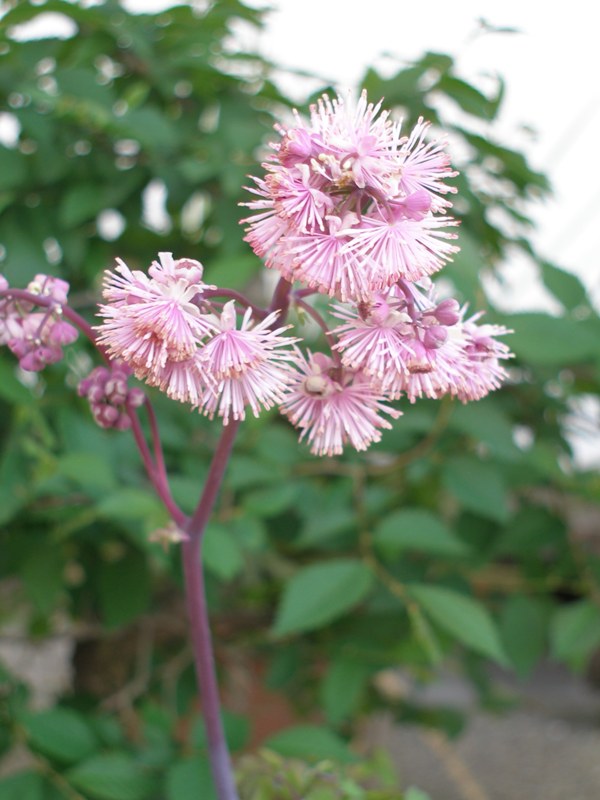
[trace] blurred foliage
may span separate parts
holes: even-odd
[[[226,696],[234,696],[236,667],[290,699],[290,728],[271,735],[266,744],[282,757],[317,761],[313,769],[259,758],[239,771],[249,799],[275,797],[261,783],[260,770],[283,770],[288,781],[314,781],[314,799],[341,796],[319,785],[329,769],[322,759],[353,760],[348,744],[360,716],[387,707],[397,718],[457,731],[463,722],[453,709],[422,707],[406,679],[391,687],[379,677],[400,664],[415,685],[433,678],[441,662],[461,666],[488,706],[498,702],[485,665],[490,659],[526,678],[544,656],[584,670],[600,641],[600,542],[597,537],[599,475],[576,469],[569,436],[578,406],[599,391],[599,320],[578,278],[537,257],[530,240],[529,203],[549,193],[547,178],[531,169],[523,155],[493,140],[493,123],[501,105],[503,85],[485,93],[459,76],[449,55],[429,53],[388,79],[371,69],[362,81],[370,96],[400,110],[408,128],[421,114],[449,133],[461,174],[456,180],[462,251],[443,276],[473,308],[488,307],[487,319],[513,327],[511,377],[505,389],[476,404],[418,402],[369,454],[322,461],[310,456],[284,421],[270,414],[244,424],[205,548],[211,607]],[[0,269],[18,286],[37,272],[51,272],[71,281],[75,307],[91,319],[101,271],[118,257],[145,267],[159,250],[201,259],[211,281],[260,291],[260,264],[242,241],[237,204],[275,118],[291,104],[272,83],[272,65],[237,49],[232,32],[238,24],[261,26],[261,13],[233,0],[206,3],[201,12],[183,4],[159,14],[130,15],[113,0],[92,5],[53,1],[8,3],[0,25],[2,120],[15,137],[0,147]],[[72,690],[43,711],[27,702],[25,689],[7,671],[0,680],[0,753],[24,742],[33,754],[29,769],[0,781],[0,800],[53,800],[62,797],[126,800],[210,798],[210,784],[185,626],[177,553],[149,541],[148,534],[165,523],[165,511],[149,492],[130,436],[98,430],[73,389],[92,361],[79,344],[66,361],[25,386],[9,354],[0,360],[0,630],[13,631],[16,619],[24,634],[40,645],[63,633],[74,642]],[[191,511],[219,431],[210,423],[163,397],[155,396],[175,498]],[[519,252],[531,258],[561,311],[507,314],[489,306],[480,277]],[[76,35],[27,40],[19,27],[49,12],[61,14],[76,26]],[[261,727],[259,702],[248,719],[228,713],[228,734],[234,751],[243,750]],[[357,798],[392,798],[340,773]],[[159,220],[148,215],[148,193],[166,200]]]

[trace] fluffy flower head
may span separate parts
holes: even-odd
[[[400,128],[378,104],[369,103],[364,92],[356,104],[341,97],[331,100],[325,95],[311,109],[310,119],[305,122],[296,112],[292,126],[276,126],[282,140],[271,145],[273,153],[264,165],[268,175],[249,190],[258,198],[245,204],[257,214],[246,219],[247,239],[257,254],[266,259],[266,266],[277,269],[289,280],[298,280],[323,293],[345,300],[365,301],[375,291],[389,288],[399,279],[418,280],[439,270],[455,251],[454,234],[446,229],[456,223],[443,213],[450,204],[445,196],[453,190],[444,182],[454,175],[442,142],[426,142],[427,124],[421,120],[409,137],[402,137]]]

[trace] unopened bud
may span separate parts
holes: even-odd
[[[446,327],[434,325],[426,329],[423,340],[424,345],[428,349],[436,349],[443,345],[447,341],[448,333]]]
[[[453,298],[448,298],[441,302],[432,313],[441,325],[450,326],[454,325],[460,320],[460,307],[458,302]]]

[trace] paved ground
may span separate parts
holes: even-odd
[[[401,774],[403,784],[413,784],[428,792],[433,800],[600,800],[600,693],[556,666],[548,663],[526,685],[518,687],[506,681],[506,688],[520,695],[521,703],[508,713],[492,715],[474,711],[466,731],[459,739],[451,742],[439,735],[416,728],[394,726],[389,719],[382,717],[372,721],[366,734],[369,742],[388,748]],[[467,686],[459,680],[447,677],[421,695],[422,701],[468,709],[473,706],[473,699]]]

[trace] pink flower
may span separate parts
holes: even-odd
[[[201,349],[199,349],[189,358],[176,361],[168,359],[163,367],[152,371],[146,378],[147,383],[158,388],[165,393],[172,399],[196,407],[200,405],[207,391],[215,392],[215,382],[213,377],[205,371],[201,358]]]
[[[43,274],[37,274],[32,281],[28,284],[27,289],[30,293],[51,298],[59,305],[63,305],[67,303],[67,297],[69,289],[69,283],[61,279]]]
[[[292,269],[284,276],[291,280],[297,279],[320,292],[345,300],[353,298],[361,298],[369,294],[370,290],[369,276],[363,264],[349,248],[352,240],[349,235],[356,218],[353,213],[342,219],[335,216],[327,217],[327,232],[314,231],[310,236],[289,236],[287,240],[288,252],[292,259]]]
[[[407,138],[403,141],[401,150],[402,166],[400,182],[400,189],[409,195],[424,189],[430,194],[434,207],[443,208],[451,205],[448,200],[438,196],[457,192],[456,188],[445,183],[448,178],[455,177],[458,173],[451,168],[449,155],[445,152],[446,142],[445,138],[428,142],[426,138],[430,124],[420,117],[416,126]]]
[[[203,347],[198,356],[202,371],[211,377],[216,388],[212,385],[207,388],[199,404],[201,412],[213,419],[216,413],[226,425],[231,418],[242,421],[245,417],[245,410],[248,406],[257,417],[262,407],[268,410],[283,399],[285,389],[293,378],[293,371],[290,362],[295,362],[298,356],[295,350],[290,348],[298,339],[280,335],[291,326],[272,329],[279,312],[274,312],[255,325],[249,308],[245,313],[238,329],[234,300],[225,305],[218,324],[219,330]]]
[[[330,357],[318,352],[299,362],[300,370],[280,409],[301,432],[300,441],[306,436],[313,454],[332,456],[342,454],[344,445],[349,444],[358,451],[365,450],[371,444],[380,440],[381,430],[391,428],[391,424],[381,416],[382,411],[395,419],[402,413],[384,404],[382,395],[371,383],[365,374],[336,365]]]
[[[394,400],[405,394],[412,403],[419,397],[440,398],[459,378],[458,362],[463,358],[461,348],[449,334],[449,329],[459,321],[458,303],[450,299],[436,305],[431,292],[424,295],[416,287],[407,285],[403,290],[397,287],[385,294],[374,295],[369,303],[359,304],[354,310],[336,306],[333,313],[344,322],[331,332],[339,338],[335,348],[341,352],[343,365],[359,370],[377,381],[383,393]]]
[[[495,340],[496,336],[507,334],[513,332],[503,326],[488,324],[476,325],[483,312],[479,312],[461,324],[458,340],[462,351],[462,357],[459,367],[459,378],[456,384],[451,387],[451,393],[455,395],[463,402],[480,399],[493,390],[498,389],[508,373],[500,362],[514,357],[509,348],[504,342]]]
[[[367,274],[370,291],[376,291],[390,287],[400,279],[418,281],[440,270],[444,264],[460,248],[448,243],[457,235],[439,229],[458,223],[444,218],[425,217],[417,220],[406,215],[405,208],[399,203],[393,210],[363,218],[360,225],[348,231],[350,240],[344,249],[353,255]]]
[[[99,343],[107,349],[111,356],[129,364],[138,378],[150,378],[154,383],[169,361],[185,361],[191,358],[204,338],[216,329],[213,315],[202,313],[195,300],[208,287],[201,282],[202,269],[200,263],[184,259],[174,261],[169,253],[160,253],[161,263],[154,262],[150,268],[150,276],[140,271],[130,269],[118,258],[115,272],[106,271],[103,294],[108,303],[100,306],[100,316],[104,317],[103,324],[97,327]]]
[[[296,113],[292,127],[276,126],[282,141],[271,145],[273,152],[263,166],[268,173],[265,179],[257,178],[251,191],[257,198],[245,204],[257,213],[242,221],[248,224],[246,239],[268,267],[277,269],[289,281],[297,280],[322,293],[344,300],[367,301],[372,293],[392,286],[399,279],[418,280],[439,270],[457,249],[449,240],[457,237],[444,229],[457,223],[443,214],[450,202],[442,196],[452,190],[443,182],[456,174],[450,168],[443,142],[425,143],[426,124],[421,121],[409,138],[400,136],[400,129],[378,105],[368,103],[364,92],[355,105],[339,97],[331,101],[326,95],[311,109],[310,122],[305,122]]]

